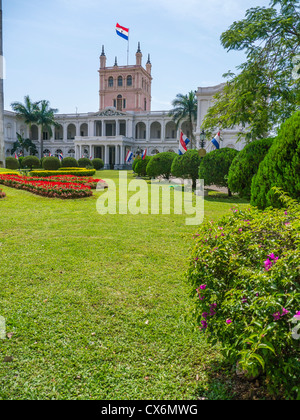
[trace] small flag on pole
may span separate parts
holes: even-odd
[[[181,132],[179,147],[179,155],[182,155],[186,153],[187,151],[187,146],[190,142],[190,140],[184,135],[182,131]]]
[[[213,139],[212,141],[213,145],[217,148],[215,149],[220,149],[220,139],[221,141],[220,135],[220,131]]]
[[[142,158],[144,161],[147,155],[147,149],[145,149],[142,154]]]
[[[128,41],[129,39],[129,29],[122,26],[121,26],[117,23],[116,27],[116,31],[117,35],[118,35]]]
[[[133,157],[133,153],[130,151],[128,151],[125,161],[128,165],[129,164]]]
[[[59,160],[62,161],[63,159],[63,155],[61,154],[59,154]]]
[[[15,153],[15,159],[18,159],[17,153]]]

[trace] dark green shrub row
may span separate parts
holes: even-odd
[[[17,159],[13,157],[7,157],[5,163],[6,168],[14,170],[21,168],[28,168],[31,170],[35,168],[42,168],[46,170],[56,170],[62,168],[84,168],[100,170],[104,168],[104,163],[102,159],[96,158],[92,160],[86,158],[82,158],[77,161],[75,158],[69,157],[64,158],[61,162],[57,157],[50,156],[48,157],[44,157],[40,160],[35,156],[28,156],[24,157],[21,157]]]

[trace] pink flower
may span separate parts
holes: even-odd
[[[272,315],[274,317],[274,321],[276,321],[280,320],[281,316],[280,312],[277,312]]]
[[[227,319],[226,322],[229,326],[232,322],[232,320],[231,319]]]
[[[296,318],[296,320],[300,320],[300,311],[299,311],[295,314],[294,318]]]
[[[205,290],[207,286],[208,285],[201,285],[200,288],[201,290]]]
[[[286,315],[290,312],[284,308],[282,308],[282,316]]]

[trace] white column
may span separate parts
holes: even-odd
[[[66,142],[67,142],[67,136],[68,138],[67,133],[67,131],[68,123],[64,122],[63,124],[62,122],[63,128],[63,141]]]

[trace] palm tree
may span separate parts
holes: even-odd
[[[14,112],[16,112],[17,116],[23,119],[24,119],[25,124],[28,125],[30,133],[30,139],[31,137],[31,128],[33,123],[37,123],[37,115],[39,102],[32,102],[29,96],[28,95],[24,97],[24,105],[20,102],[12,102],[11,106]]]
[[[187,121],[191,135],[191,148],[195,147],[194,124],[197,119],[197,109],[198,107],[196,93],[195,91],[190,91],[187,95],[179,94],[176,95],[176,99],[172,101],[172,106],[173,104],[174,109],[170,111],[169,115],[173,117],[173,121],[174,121],[176,125],[177,130],[181,122]]]
[[[53,108],[50,108],[50,104],[48,100],[43,100],[38,103],[37,120],[37,124],[41,126],[41,139],[40,143],[41,151],[41,157],[43,156],[44,142],[44,140],[43,135],[44,131],[49,131],[48,132],[51,137],[53,133],[52,130],[52,126],[56,127],[59,124],[55,122],[55,118],[54,114],[58,112],[58,110]]]
[[[30,155],[34,155],[38,154],[38,151],[35,144],[28,138],[26,139],[22,137],[18,132],[17,135],[17,140],[13,145],[13,147],[11,151],[11,155],[18,151],[23,153],[24,156],[24,150],[29,151]]]

